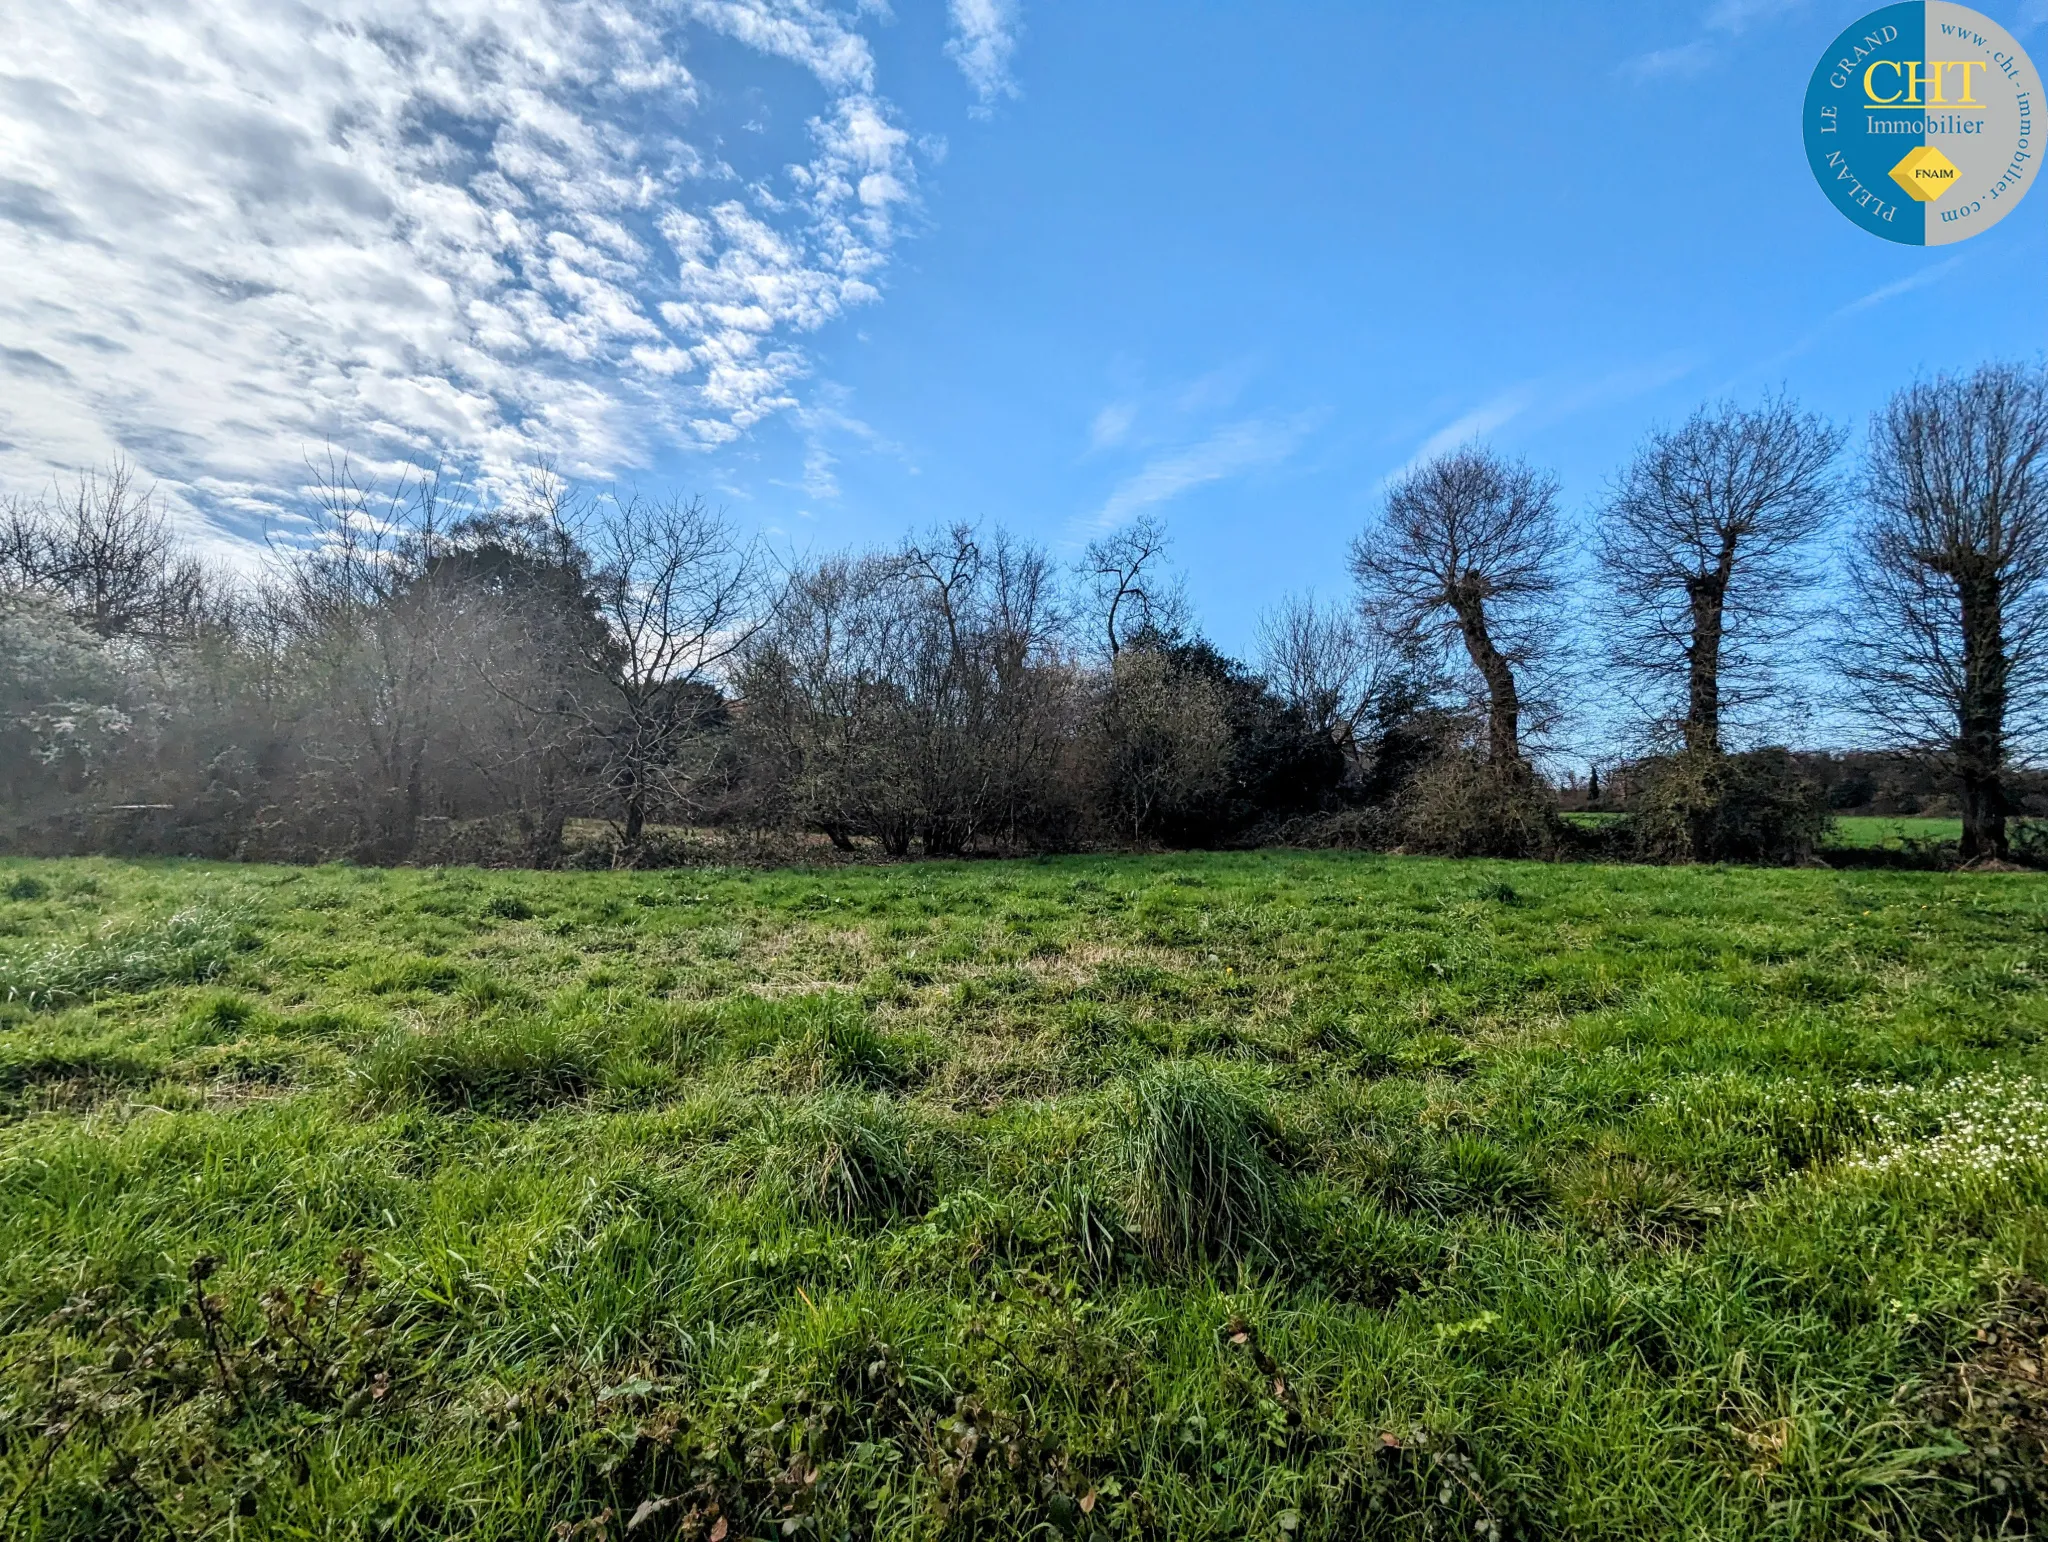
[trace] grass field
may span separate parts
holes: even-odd
[[[1829,848],[1846,849],[1898,846],[1907,843],[1952,843],[1960,840],[1963,825],[1959,818],[1937,818],[1894,816],[1838,816],[1824,845]],[[1619,822],[1627,816],[1617,812],[1572,812],[1563,817],[1583,828],[1593,829]]]
[[[1958,818],[1846,816],[1837,819],[1829,845],[1843,847],[1878,847],[1909,842],[1959,842],[1962,832],[1962,821]]]
[[[0,866],[0,1537],[911,1538],[1814,1537],[2019,1535],[2047,1514],[2048,1084],[2042,1083],[2048,881],[2027,875],[1532,866],[1313,854],[1245,854],[793,871],[540,874],[65,862]]]

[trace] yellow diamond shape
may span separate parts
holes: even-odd
[[[1913,198],[1922,202],[1931,202],[1943,196],[1957,182],[1958,170],[1938,148],[1930,145],[1921,145],[1909,151],[1890,172],[1890,176]]]

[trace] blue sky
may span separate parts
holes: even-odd
[[[1832,211],[1807,172],[1797,121],[1809,71],[1856,4],[1258,5],[894,0],[890,10],[768,0],[320,6],[166,3],[38,9],[0,91],[0,147],[0,476],[16,487],[122,452],[230,538],[288,516],[305,457],[330,441],[384,466],[444,448],[502,473],[537,452],[650,488],[700,489],[784,548],[819,552],[957,518],[1004,524],[1064,552],[1141,510],[1168,520],[1200,619],[1225,647],[1249,648],[1258,613],[1290,589],[1344,590],[1342,554],[1388,476],[1420,453],[1476,435],[1554,468],[1582,512],[1646,426],[1710,398],[1783,387],[1853,424],[1914,374],[2040,352],[2048,313],[2042,198],[1962,247],[1923,250],[1874,240]],[[2039,55],[2048,38],[2033,11],[1991,7]]]

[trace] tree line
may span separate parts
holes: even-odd
[[[1907,386],[1878,411],[1854,463],[1844,431],[1782,397],[1709,407],[1647,436],[1574,535],[1550,473],[1476,444],[1433,457],[1393,477],[1350,549],[1351,595],[1289,599],[1263,619],[1255,664],[1230,659],[1201,636],[1155,518],[1105,534],[1072,563],[1003,531],[955,524],[878,549],[779,562],[702,501],[577,488],[546,467],[492,491],[434,469],[376,487],[338,459],[319,468],[309,531],[252,576],[211,571],[177,535],[160,501],[123,466],[0,507],[0,836],[11,849],[151,851],[284,859],[660,862],[686,827],[799,836],[892,855],[1305,840],[1473,853],[1558,854],[1577,845],[1667,859],[1797,859],[1825,825],[1826,796],[1795,754],[1760,743],[1818,689],[1872,741],[1914,756],[1953,786],[1966,860],[2011,856],[2012,780],[2039,739],[2048,675],[2048,372],[2000,363]],[[1626,818],[1604,833],[1565,823],[1546,778],[1589,713],[1628,739]]]

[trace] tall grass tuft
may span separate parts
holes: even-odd
[[[603,1071],[603,1054],[589,1038],[547,1017],[485,1017],[450,1028],[391,1033],[374,1045],[351,1072],[368,1104],[386,1107],[414,1100],[442,1110],[466,1109],[504,1113],[527,1113],[581,1096],[597,1083]]]
[[[875,1029],[850,998],[832,996],[825,998],[799,1042],[799,1055],[814,1062],[820,1083],[896,1091],[915,1079],[923,1067],[914,1047]]]
[[[769,1053],[782,1089],[794,1092],[835,1086],[896,1092],[916,1080],[926,1068],[923,1045],[876,1030],[855,998],[836,992],[771,999],[741,996],[717,1014],[728,1048],[745,1055]]]
[[[808,1215],[845,1224],[921,1212],[930,1194],[929,1173],[918,1152],[918,1132],[902,1110],[889,1100],[836,1089],[770,1109],[752,1140],[735,1145],[733,1156],[750,1164],[756,1188]]]
[[[97,996],[138,991],[164,984],[202,983],[220,976],[237,950],[255,941],[246,921],[232,911],[197,905],[159,921],[110,928],[76,941],[48,945],[37,951],[0,957],[0,999],[21,1002],[33,1009],[56,1007]]]
[[[1283,1179],[1270,1154],[1276,1132],[1260,1103],[1215,1066],[1199,1061],[1167,1061],[1143,1071],[1128,1084],[1118,1110],[1114,1144],[1128,1224],[1148,1253],[1163,1263],[1184,1268],[1213,1260],[1278,1259],[1285,1249]]]

